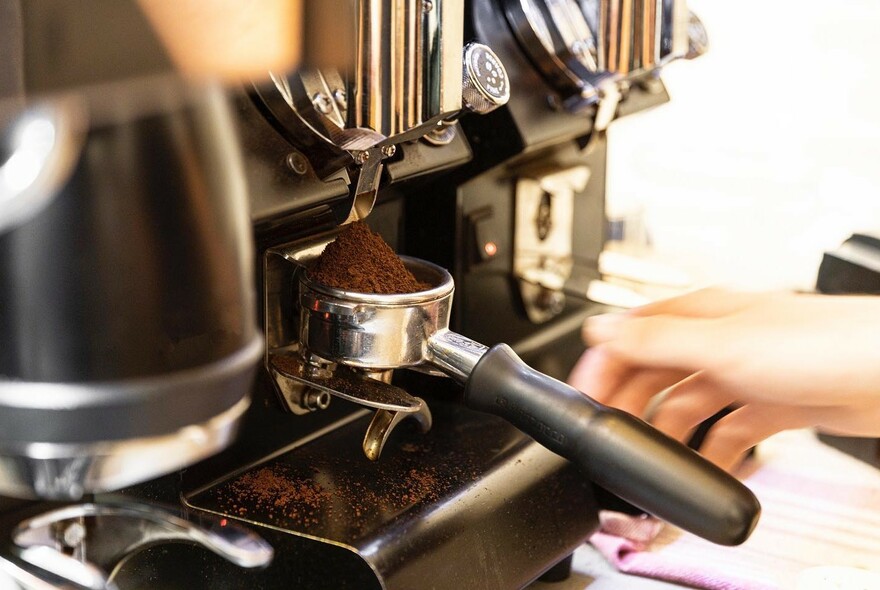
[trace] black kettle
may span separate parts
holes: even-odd
[[[107,84],[30,104],[0,118],[0,474],[0,495],[75,499],[84,493],[116,489],[178,468],[222,449],[229,443],[249,402],[248,390],[263,346],[256,327],[252,243],[243,170],[232,120],[221,89],[185,83],[170,76]]]

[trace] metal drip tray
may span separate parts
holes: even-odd
[[[368,419],[362,416],[312,442],[255,465],[186,499],[190,507],[248,523],[275,546],[277,559],[266,571],[245,574],[261,587],[357,587],[398,588],[422,588],[430,575],[432,588],[511,588],[524,586],[571,553],[597,526],[596,506],[590,486],[568,462],[551,453],[499,419],[439,404],[434,429],[426,435],[402,426],[389,443],[381,460],[372,464],[359,453],[361,439]],[[241,587],[240,582],[202,572],[212,588]]]

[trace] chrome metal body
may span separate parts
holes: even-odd
[[[129,439],[74,443],[56,442],[34,442],[6,443],[0,446],[0,494],[14,497],[64,499],[76,499],[87,493],[111,491],[159,476],[212,455],[225,448],[234,439],[239,421],[249,406],[249,400],[245,397],[228,409],[203,422],[184,426],[176,431],[163,435],[133,437]],[[130,387],[78,387],[73,385],[27,384],[9,388],[31,402],[55,401],[57,405],[40,408],[4,407],[3,412],[26,411],[33,418],[50,425],[65,421],[85,426],[101,419],[98,399],[110,400],[116,396],[130,402],[146,392],[149,405],[169,406],[168,397],[202,392],[201,399],[187,398],[202,406],[229,384],[220,382],[231,377],[223,372],[217,374],[208,369],[196,371],[180,379],[172,379],[172,385],[156,379],[153,390],[136,391]],[[228,371],[237,373],[242,377],[233,377],[231,382],[240,392],[249,386],[254,364],[262,351],[262,343],[254,341],[247,352],[228,362]],[[78,402],[91,409],[92,419],[85,415],[66,415],[65,404]],[[147,408],[131,402],[129,407],[116,409],[136,416]]]
[[[652,72],[674,59],[697,56],[700,52],[693,49],[693,45],[706,46],[703,42],[690,43],[691,37],[705,38],[705,30],[693,24],[685,0],[505,0],[504,4],[507,17],[520,43],[547,78],[560,91],[560,104],[569,110],[578,111],[600,100],[607,85],[631,80]]]
[[[270,107],[283,126],[289,127],[284,121],[291,118],[314,135],[346,165],[356,180],[352,187],[352,206],[344,223],[365,219],[374,206],[385,161],[393,155],[398,144],[424,137],[435,143],[450,143],[455,132],[450,127],[463,111],[485,114],[509,100],[509,84],[500,61],[485,44],[473,43],[464,48],[464,0],[358,0],[354,2],[322,2],[309,5],[310,14],[326,22],[339,21],[338,34],[353,37],[340,45],[350,48],[351,55],[342,60],[349,65],[347,70],[333,67],[307,68],[287,76],[271,74],[275,90],[257,89],[264,101],[277,102],[272,94],[279,95],[284,105]],[[475,68],[491,64],[492,71]],[[329,174],[337,174],[338,168],[325,170]],[[325,163],[319,162],[315,169],[321,170]]]
[[[470,112],[482,115],[487,114],[506,104],[510,97],[510,81],[504,65],[492,49],[482,43],[472,42],[466,45],[463,51],[462,109],[457,113],[438,122],[432,131],[421,138],[426,142],[435,146],[447,145],[455,139],[457,132],[457,122],[461,115]]]
[[[487,347],[448,329],[454,285],[451,275],[443,268],[423,260],[402,256],[403,262],[418,280],[434,285],[430,290],[409,294],[378,295],[350,292],[315,283],[304,273],[300,280],[301,342],[307,351],[335,363],[369,370],[403,368],[428,365],[461,382],[465,382]]]
[[[309,281],[305,273],[309,263],[318,256],[332,237],[319,235],[302,243],[296,243],[267,252],[264,261],[266,310],[273,310],[265,315],[267,343],[265,364],[279,399],[288,411],[302,416],[330,406],[330,395],[376,410],[362,442],[363,453],[371,460],[377,460],[391,432],[404,418],[414,418],[424,433],[432,427],[432,416],[428,405],[421,399],[390,383],[392,370],[381,366],[392,358],[398,363],[420,364],[424,354],[421,344],[418,351],[410,348],[416,343],[416,330],[430,331],[448,324],[452,289],[451,277],[445,269],[425,263],[417,271],[422,280],[439,285],[434,289],[421,294],[392,296],[393,303],[371,305],[365,295],[335,290]],[[373,342],[372,362],[360,356],[367,351],[359,348],[355,338],[340,344],[352,357],[352,363],[337,363],[301,346],[304,334],[309,328],[310,316],[303,311],[302,305],[335,310],[328,317],[356,323],[371,316],[396,335],[386,335]],[[397,321],[411,328],[410,334],[401,336]],[[334,328],[317,323],[312,326],[313,333]],[[293,301],[288,300],[291,284],[297,293]],[[333,298],[340,293],[348,295],[343,299]],[[376,351],[376,347],[384,349],[380,355]],[[362,299],[352,305],[352,299]],[[425,372],[437,372],[420,367]]]
[[[438,121],[455,115],[462,109],[462,61],[464,0],[360,0],[347,4],[341,15],[339,2],[326,2],[309,8],[313,11],[333,11],[341,23],[353,22],[352,26],[341,25],[338,32],[356,37],[350,47],[354,53],[345,60],[351,64],[351,72],[328,68],[303,70],[288,77],[273,74],[273,81],[290,106],[314,132],[327,142],[347,150],[363,150],[384,142],[393,143],[428,133]]]
[[[49,547],[42,546],[20,550],[11,555],[0,555],[0,588],[7,590],[117,590],[116,585],[106,579],[106,575],[93,565],[81,562]]]
[[[449,376],[463,384],[488,347],[448,330],[454,285],[451,275],[441,267],[412,257],[402,257],[404,263],[417,279],[435,287],[418,293],[379,295],[350,292],[317,283],[307,276],[308,263],[320,252],[327,239],[303,247],[283,249],[267,255],[267,302],[280,316],[267,315],[267,333],[269,340],[266,362],[277,393],[288,409],[296,414],[306,414],[319,408],[305,406],[304,400],[329,394],[376,410],[361,447],[370,460],[377,460],[391,432],[403,418],[414,417],[425,432],[432,424],[431,411],[423,400],[390,383],[391,369],[410,368],[426,373]],[[296,303],[291,309],[279,299],[286,281],[294,282]],[[293,342],[287,339],[292,337],[284,313],[298,315],[299,332]]]
[[[354,75],[350,86],[348,122],[350,127],[370,129],[386,137],[399,135],[431,121],[444,118],[460,110],[464,4],[464,0],[435,0],[431,2],[420,0],[362,0],[357,3],[357,54]]]
[[[465,382],[479,360],[489,348],[484,345],[455,332],[445,329],[437,332],[430,337],[427,343],[428,362],[441,369],[449,376],[461,383]]]
[[[640,71],[649,71],[673,59],[686,57],[688,49],[688,12],[685,0],[581,0],[580,4],[586,12],[595,11],[598,3],[598,35],[597,60],[598,70],[625,76]]]
[[[79,155],[83,140],[82,115],[75,100],[64,100],[51,104],[36,105],[16,115],[8,126],[0,131],[0,193],[0,232],[6,231],[29,220],[49,204],[58,194],[60,186],[69,175],[72,167]],[[0,101],[0,116],[3,105]]]

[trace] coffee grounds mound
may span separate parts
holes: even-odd
[[[337,238],[327,246],[308,272],[310,279],[328,286],[348,291],[372,294],[397,294],[412,293],[432,288],[432,285],[418,281],[379,234],[374,232],[363,222],[354,222],[349,224],[342,230]]]

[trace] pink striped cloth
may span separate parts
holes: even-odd
[[[747,542],[737,547],[720,547],[650,517],[636,517],[609,512],[600,515],[601,528],[589,542],[621,572],[712,590],[769,590],[795,588],[799,577],[808,569],[823,566],[840,566],[880,572],[880,471],[823,444],[809,430],[781,433],[761,445],[756,456],[740,475],[762,503],[762,516],[756,530]]]

